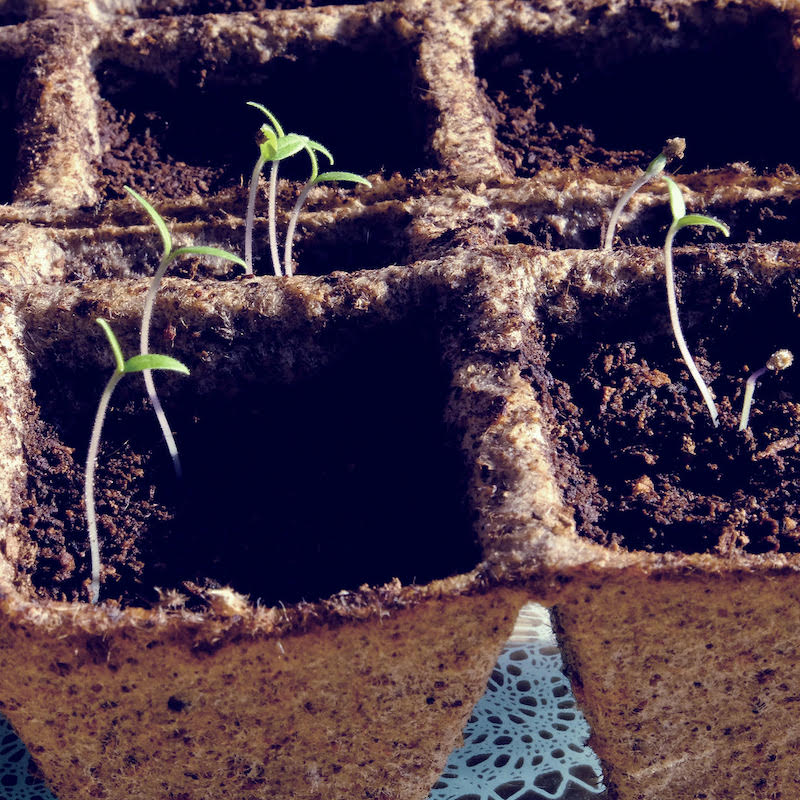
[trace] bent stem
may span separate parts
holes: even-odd
[[[718,414],[713,397],[708,386],[701,375],[689,350],[682,332],[678,315],[677,300],[672,257],[672,242],[678,229],[675,222],[670,226],[665,243],[664,250],[668,305],[673,333],[684,361],[702,396],[711,416],[714,425],[718,426]]]
[[[603,249],[612,250],[616,228],[623,211],[628,203],[638,190],[662,173],[665,168],[670,161],[677,158],[683,158],[685,147],[685,140],[677,138],[667,140],[666,144],[661,153],[652,160],[643,173],[629,188],[618,201],[611,215],[606,232]]]
[[[751,407],[756,384],[758,380],[762,377],[767,370],[767,367],[762,367],[750,375],[746,382],[742,408],[738,430],[742,431],[746,429],[748,425]]]
[[[178,478],[182,478],[182,466],[176,442],[159,397],[156,390],[151,370],[143,370],[143,377],[148,397],[155,414],[170,456],[172,460],[175,473]],[[140,353],[145,354],[149,353],[149,334],[154,303],[161,281],[169,265],[175,258],[174,253],[170,252],[164,255],[154,276],[149,286],[145,301],[140,331]]]
[[[311,189],[316,185],[324,181],[346,181],[354,183],[359,183],[371,188],[372,184],[365,177],[349,172],[328,172],[316,175],[316,159],[313,152],[309,150],[312,161],[312,176],[305,185],[298,198],[291,214],[286,236],[284,259],[284,269],[287,276],[293,275],[292,254],[293,239],[300,211]],[[333,159],[327,151],[317,145],[325,153],[332,163]]]
[[[709,225],[720,229],[727,237],[730,230],[722,223],[712,218],[699,215],[687,215],[681,192],[673,180],[665,176],[668,185],[673,221],[667,233],[664,248],[665,268],[668,304],[673,333],[682,356],[702,396],[711,416],[714,425],[718,426],[718,414],[714,400],[709,388],[699,371],[685,341],[679,321],[672,254],[672,245],[675,234],[682,228],[690,225],[697,226]]]
[[[311,190],[316,184],[314,181],[308,181],[303,188],[296,202],[292,211],[287,229],[286,235],[284,257],[284,271],[287,276],[293,275],[292,252],[293,240],[295,231],[299,218],[300,211]]]
[[[742,408],[738,430],[741,431],[745,430],[748,426],[753,397],[757,381],[769,370],[776,371],[780,371],[785,369],[792,365],[794,357],[791,351],[785,349],[781,349],[772,354],[768,360],[766,365],[750,375],[746,382]]]

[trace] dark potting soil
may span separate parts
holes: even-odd
[[[304,133],[329,148],[335,159],[335,168],[364,175],[397,172],[407,175],[434,165],[426,143],[434,121],[431,110],[421,98],[413,53],[404,45],[384,38],[379,41],[365,37],[356,48],[333,44],[314,50],[299,42],[295,51],[271,60],[265,65],[248,63],[234,53],[225,63],[204,57],[182,63],[174,80],[113,61],[101,62],[96,72],[100,89],[100,134],[103,150],[99,190],[108,198],[122,196],[124,184],[166,198],[180,198],[196,191],[202,196],[240,187],[244,197],[258,153],[255,141],[260,126],[268,120],[257,110],[246,105],[247,101],[261,102],[275,113],[286,131]],[[305,182],[311,170],[305,153],[282,162],[279,173],[292,181]]]
[[[666,139],[678,136],[687,139],[684,172],[746,161],[758,170],[774,170],[784,164],[800,165],[796,143],[800,132],[800,108],[787,67],[792,35],[789,22],[777,13],[765,12],[748,19],[734,12],[708,10],[706,19],[678,19],[669,31],[658,16],[645,8],[628,8],[623,14],[605,15],[602,6],[588,13],[586,25],[580,36],[523,38],[479,53],[476,68],[487,102],[487,113],[496,125],[499,153],[519,176],[533,176],[542,169],[597,166],[613,170],[645,166],[660,151]]]
[[[196,395],[188,382],[172,379],[162,399],[180,448],[185,474],[178,482],[139,380],[125,379],[115,394],[103,434],[96,489],[102,564],[101,597],[141,606],[157,601],[157,589],[185,591],[185,582],[207,587],[228,585],[265,603],[312,601],[338,591],[400,578],[403,583],[423,582],[472,569],[481,558],[463,502],[463,469],[442,422],[448,382],[422,324],[389,331],[373,331],[350,355],[293,386],[259,384],[249,375],[226,397]],[[29,500],[22,517],[38,553],[28,545],[22,567],[41,596],[86,600],[90,562],[82,496],[85,453],[96,400],[85,387],[101,388],[102,379],[56,365],[35,386],[45,420],[28,440]]]
[[[730,271],[722,275],[695,275],[684,283],[680,316],[691,352],[716,397],[721,421],[716,429],[672,338],[663,285],[634,291],[611,317],[607,300],[581,300],[578,323],[565,327],[559,316],[571,303],[567,294],[552,300],[545,344],[550,353],[548,386],[555,412],[559,470],[566,502],[575,509],[579,533],[603,544],[655,551],[714,552],[724,556],[740,549],[751,553],[800,551],[800,363],[781,373],[769,373],[757,384],[749,428],[737,431],[746,377],[778,349],[795,346],[800,339],[800,279],[784,277],[762,287],[745,274]]]

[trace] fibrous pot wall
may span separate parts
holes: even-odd
[[[791,369],[762,378],[746,430],[737,430],[746,377],[797,340],[798,65],[795,11],[777,3],[549,3],[476,0],[387,0],[371,3],[119,0],[28,0],[0,9],[0,353],[0,611],[0,701],[59,797],[284,797],[423,798],[449,754],[522,603],[529,597],[556,606],[562,640],[612,793],[623,800],[691,793],[724,798],[792,796],[798,731],[790,712],[800,679],[791,639],[798,595],[798,380]],[[104,427],[96,490],[101,538],[101,603],[89,604],[90,562],[82,479],[94,406],[114,364],[96,317],[108,319],[128,357],[137,353],[144,299],[163,244],[151,219],[123,190],[129,184],[154,204],[178,246],[218,247],[243,255],[249,181],[264,115],[245,102],[263,102],[286,127],[330,147],[338,169],[362,173],[372,185],[321,183],[312,189],[298,217],[292,278],[271,276],[266,170],[256,196],[253,276],[235,262],[194,255],[173,262],[155,301],[150,349],[184,361],[190,376],[155,376],[186,469],[177,481],[138,374],[121,381]],[[668,165],[690,212],[717,216],[732,232],[685,229],[675,239],[679,308],[687,340],[716,398],[722,424],[715,428],[671,336],[660,249],[671,218],[663,180],[653,180],[627,205],[610,252],[599,246],[615,202],[670,137],[686,137],[685,160]],[[276,225],[281,244],[311,164],[304,152],[279,164]]]

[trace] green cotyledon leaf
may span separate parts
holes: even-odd
[[[176,359],[169,356],[158,354],[140,354],[127,359],[124,364],[124,373],[131,373],[161,369],[174,371],[182,374],[189,375],[190,371],[185,365]]]

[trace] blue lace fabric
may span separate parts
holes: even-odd
[[[577,709],[570,685],[563,673],[563,666],[546,609],[529,603],[522,611],[514,631],[496,665],[483,698],[478,702],[464,731],[465,746],[453,752],[442,775],[430,793],[429,800],[581,800],[605,795],[598,757],[585,745],[590,731],[584,717]],[[0,716],[0,800],[57,800],[41,779],[28,752],[9,724]]]
[[[494,669],[485,694],[475,707],[464,731],[464,746],[452,753],[445,769],[429,796],[429,800],[581,800],[605,795],[599,759],[586,745],[590,732],[585,719],[577,708],[570,684],[563,672],[563,664],[546,609],[531,602],[522,609],[513,632]]]

